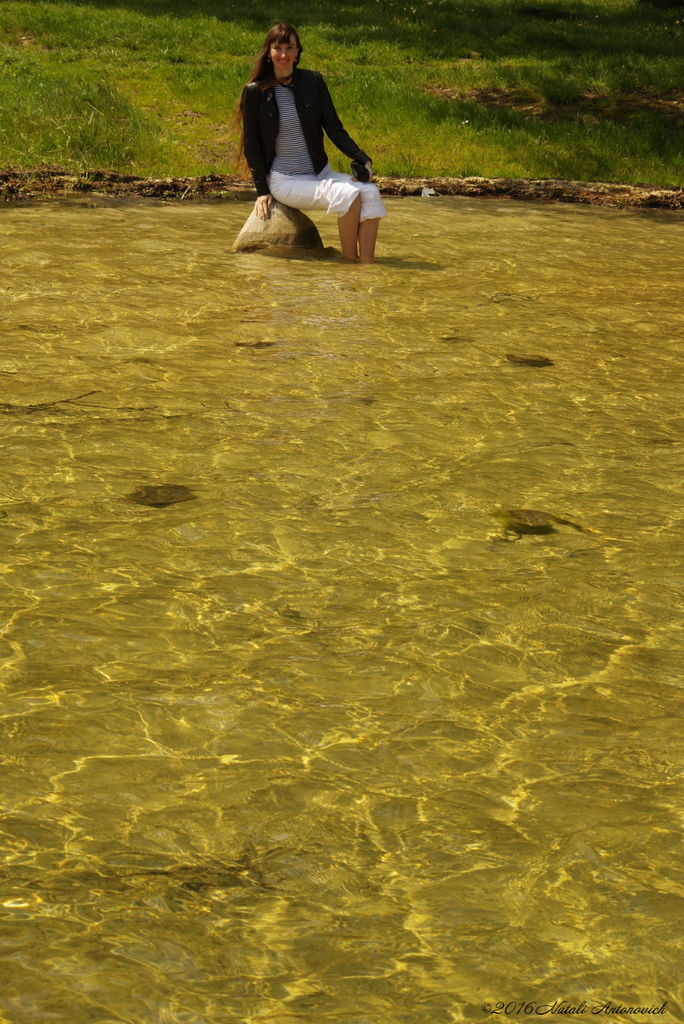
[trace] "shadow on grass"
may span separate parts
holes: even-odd
[[[332,43],[360,47],[381,43],[392,45],[409,64],[413,60],[443,60],[476,53],[486,59],[576,57],[616,60],[627,53],[657,59],[682,57],[681,39],[646,30],[651,24],[660,27],[677,16],[665,5],[675,6],[684,0],[656,0],[610,11],[602,6],[597,20],[595,5],[588,0],[565,0],[561,3],[526,7],[503,0],[499,3],[471,0],[472,6],[451,0],[428,6],[421,2],[419,12],[389,0],[349,0],[344,4],[329,1],[324,8],[314,0],[289,0],[286,15],[299,29],[306,47],[306,30],[315,29]],[[185,0],[65,0],[56,6],[112,11],[127,10],[150,18],[170,17],[178,20],[204,18],[226,24],[234,23],[244,32],[265,33],[284,13],[269,0]],[[372,54],[354,54],[355,65],[373,64]],[[44,6],[44,0],[25,0],[26,4]],[[177,56],[169,62],[184,63]]]

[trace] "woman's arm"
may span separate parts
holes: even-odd
[[[266,161],[263,149],[259,124],[259,112],[260,90],[258,85],[248,85],[243,90],[241,102],[243,117],[244,141],[244,153],[252,175],[259,197],[271,195],[267,179],[267,172]]]
[[[347,156],[352,160],[357,160],[365,164],[370,162],[370,158],[351,138],[344,128],[335,108],[327,86],[323,78],[319,74],[319,93],[322,125],[326,133],[333,143]]]

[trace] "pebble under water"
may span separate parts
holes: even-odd
[[[337,256],[234,254],[229,250],[251,207],[243,202],[161,204],[90,199],[0,209],[0,376],[2,592],[1,627],[0,1021],[84,1024],[436,1024],[498,1016],[525,1016],[549,1005],[650,1007],[668,1004],[660,1020],[683,1020],[682,616],[684,605],[682,214],[438,198],[390,199],[375,266],[344,266]],[[326,247],[337,245],[333,218],[316,217]]]

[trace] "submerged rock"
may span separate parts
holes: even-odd
[[[532,366],[536,367],[551,366],[555,364],[547,357],[539,355],[523,355],[507,354],[506,359],[510,362],[517,365]]]
[[[259,862],[247,853],[242,853],[231,862],[221,862],[208,859],[204,862],[172,865],[165,868],[122,866],[114,869],[103,863],[91,868],[80,865],[75,868],[42,871],[39,881],[41,891],[57,893],[73,890],[82,891],[84,885],[110,892],[135,891],[139,894],[142,887],[159,892],[185,890],[198,893],[214,889],[225,890],[238,887],[268,889],[273,888],[263,877]],[[35,878],[29,870],[14,865],[11,874],[12,882],[35,884]],[[10,872],[0,868],[0,879],[4,882],[10,880]]]
[[[556,532],[553,523],[567,525],[582,533],[582,528],[571,521],[543,511],[528,509],[510,509],[494,513],[503,519],[506,530],[516,534],[520,537],[524,534],[545,534]]]
[[[163,508],[178,503],[197,500],[197,496],[185,485],[177,485],[164,484],[160,485],[139,486],[125,496],[127,500],[137,504],[158,508]]]
[[[303,212],[274,201],[271,205],[269,218],[265,220],[260,219],[253,210],[236,239],[233,248],[235,252],[254,251],[266,248],[280,247],[322,249],[323,245],[318,230],[313,222]]]
[[[235,347],[244,348],[261,349],[271,347],[277,343],[274,341],[258,341],[254,342],[248,341],[236,341],[234,343]]]

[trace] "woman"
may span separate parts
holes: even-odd
[[[377,187],[372,184],[372,162],[346,132],[337,114],[326,85],[319,73],[298,68],[302,47],[296,29],[288,23],[279,23],[268,32],[249,81],[243,90],[240,106],[243,124],[242,149],[257,188],[256,213],[262,219],[268,219],[272,197],[288,206],[304,210],[321,209],[337,214],[343,256],[351,261],[373,262],[379,219],[387,215]],[[363,183],[347,175],[332,171],[324,150],[323,130],[346,156],[365,165],[369,174],[369,183]]]

